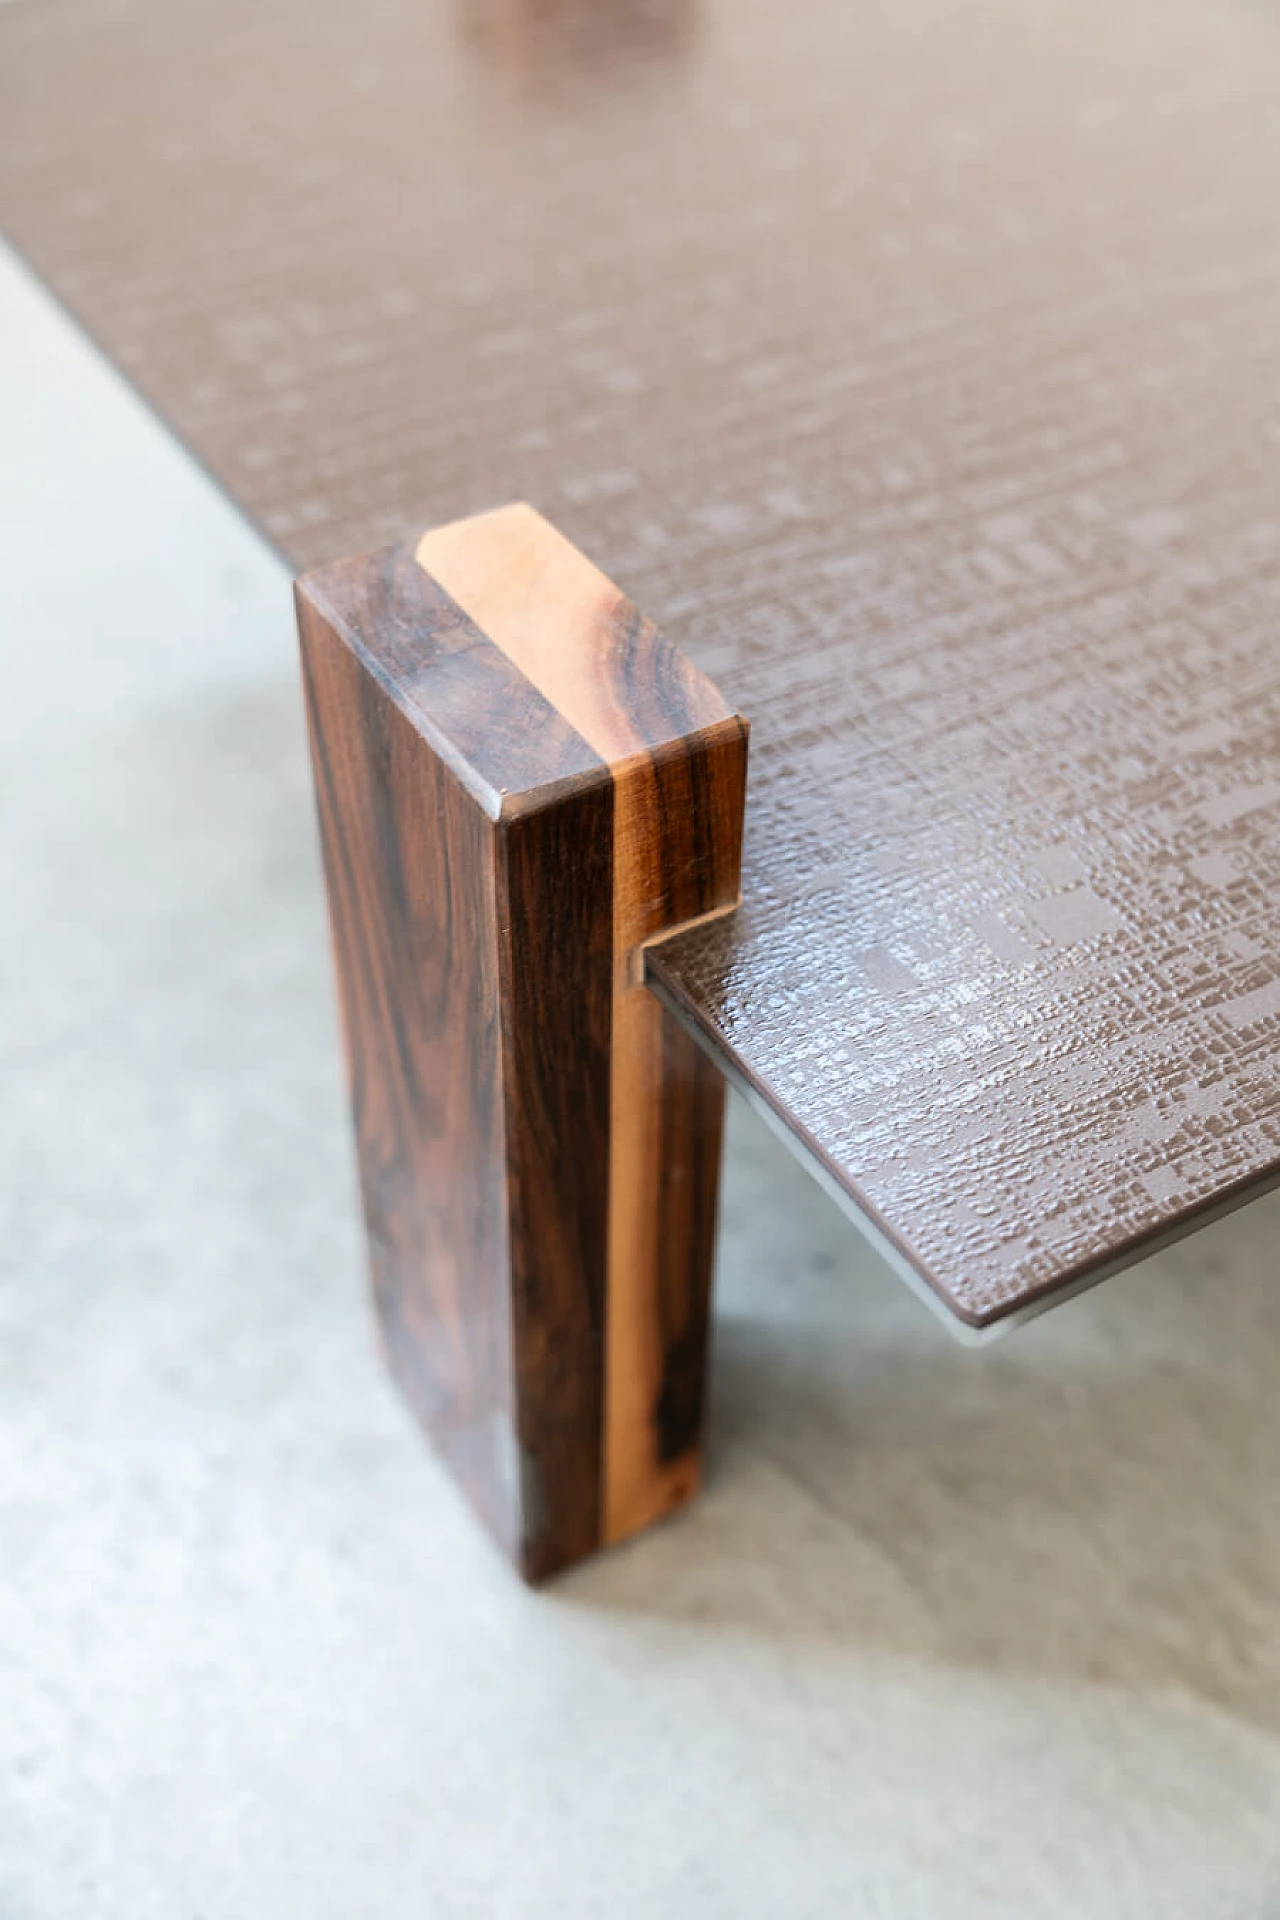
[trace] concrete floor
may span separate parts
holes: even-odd
[[[4,1920],[352,1920],[893,1917],[1280,1917],[1280,1201],[1270,1200],[979,1355],[957,1349],[749,1116],[735,1111],[727,1173],[707,1494],[688,1516],[535,1597],[520,1589],[473,1525],[379,1372],[366,1310],[285,574],[10,259],[0,256],[0,1914]]]

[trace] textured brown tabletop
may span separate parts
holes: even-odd
[[[1273,0],[752,0],[448,0],[16,0],[0,9],[0,225],[268,535],[297,564],[342,555],[509,498],[531,499],[699,660],[754,723],[744,910],[667,953],[664,988],[962,1318],[981,1325],[1122,1260],[1268,1182],[1280,1162],[1280,17]]]

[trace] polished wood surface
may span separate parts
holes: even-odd
[[[416,544],[313,571],[298,585],[299,618],[320,817],[374,1286],[392,1369],[480,1512],[523,1572],[538,1579],[644,1526],[690,1497],[697,1481],[724,1088],[720,1077],[642,985],[644,941],[727,909],[738,899],[747,730],[711,686],[568,541],[528,508],[515,507],[433,531]]]
[[[0,11],[0,223],[271,539],[299,564],[370,548],[515,497],[535,502],[710,673],[754,727],[742,910],[650,955],[652,977],[914,1271],[969,1323],[987,1324],[1127,1260],[1274,1179],[1280,1159],[1273,1063],[1280,1044],[1280,494],[1280,13],[1245,0],[992,0],[978,15],[942,0],[764,0],[746,9],[703,0],[321,0],[19,0]]]
[[[613,771],[613,953],[603,1538],[618,1540],[689,1497],[697,1483],[702,1381],[723,1100],[719,1077],[702,1069],[693,1041],[667,1018],[645,987],[642,948],[671,929],[706,922],[739,904],[746,730],[712,684],[625,601],[611,582],[537,513],[519,505],[432,530],[417,544],[417,560]],[[673,1207],[699,1251],[693,1260],[668,1238]]]

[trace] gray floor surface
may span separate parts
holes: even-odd
[[[747,1114],[733,1115],[721,1249],[708,1492],[689,1515],[536,1596],[521,1590],[475,1527],[382,1377],[366,1305],[285,574],[11,259],[0,254],[0,1914],[4,1920],[273,1920],[753,1916],[1280,1918],[1280,1199],[1267,1201],[978,1355],[958,1349]]]

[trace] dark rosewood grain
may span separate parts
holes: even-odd
[[[528,509],[509,509],[397,549],[321,569],[299,582],[297,598],[307,704],[373,1282],[390,1367],[467,1493],[524,1575],[539,1580],[678,1505],[696,1486],[723,1101],[723,1083],[643,988],[643,941],[737,899],[746,730],[705,680],[571,546]],[[426,549],[449,577],[449,591],[418,563]]]

